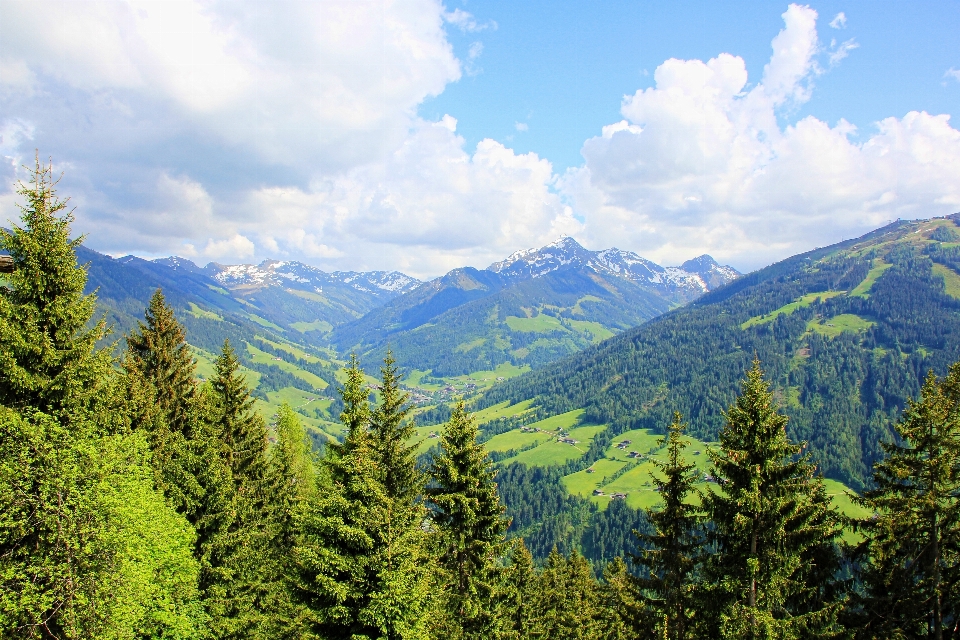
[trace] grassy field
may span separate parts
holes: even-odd
[[[321,320],[317,320],[312,322],[303,322],[303,321],[291,323],[290,326],[301,333],[305,333],[311,331],[319,331],[323,333],[326,333],[332,330],[333,325],[326,321]]]
[[[533,399],[512,405],[507,401],[483,409],[472,414],[477,423],[480,424],[504,417],[511,417],[519,415],[525,412],[531,408]]]
[[[602,459],[595,462],[590,468],[594,471],[589,474],[587,469],[565,476],[562,481],[569,493],[583,497],[590,497],[595,489],[599,488],[609,477],[624,467],[627,463],[622,461],[607,459]]]
[[[887,263],[881,259],[875,259],[872,267],[863,281],[849,293],[853,296],[865,298],[869,297],[869,292],[873,285],[883,272],[890,268],[892,264]]]
[[[956,298],[960,298],[960,276],[947,266],[940,264],[933,264],[933,273],[940,276],[944,279],[946,293],[952,297]]]
[[[552,316],[541,313],[534,317],[528,317],[506,316],[505,321],[511,331],[520,332],[531,332],[544,333],[558,330],[563,331],[567,330],[558,319]]]
[[[293,344],[276,342],[259,336],[262,341],[276,348],[284,351],[296,357],[304,360],[310,363],[330,364],[330,361],[320,358],[305,351],[301,348]]]
[[[583,332],[589,331],[593,336],[592,343],[597,343],[613,336],[615,333],[603,325],[597,322],[574,320],[568,320],[569,325],[578,331]]]
[[[495,436],[485,443],[487,451],[506,451],[523,448],[532,444],[544,442],[552,438],[550,434],[539,432],[522,432],[517,429]]]
[[[218,321],[223,321],[223,317],[213,312],[208,311],[201,308],[193,302],[189,302],[189,309],[187,312],[195,317],[203,319],[208,319]]]
[[[299,378],[310,384],[319,390],[326,388],[327,382],[312,373],[304,370],[291,363],[281,360],[277,360],[276,357],[263,351],[248,343],[247,348],[252,360],[256,363],[274,366]]]
[[[840,291],[827,291],[825,292],[813,293],[802,296],[796,300],[781,307],[767,314],[753,317],[741,324],[741,329],[747,329],[753,326],[762,325],[771,322],[781,315],[788,315],[800,308],[806,307],[819,300],[825,300],[832,297],[842,295],[846,292]]]
[[[826,319],[813,319],[807,323],[807,329],[821,334],[831,338],[839,336],[843,331],[858,332],[864,331],[874,325],[875,323],[854,314],[842,314]]]

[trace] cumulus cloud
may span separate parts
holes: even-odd
[[[850,39],[837,45],[836,40],[831,40],[831,45],[829,59],[829,66],[834,67],[849,55],[850,51],[854,50],[860,46],[854,39]]]
[[[955,80],[960,81],[960,69],[950,68],[944,73],[944,78],[952,78]]]
[[[830,27],[834,29],[842,29],[846,27],[847,19],[844,12],[839,12],[831,21],[829,24]]]
[[[744,269],[755,268],[791,254],[858,234],[896,218],[941,215],[960,209],[960,133],[950,125],[949,116],[915,112],[882,120],[861,143],[852,138],[855,128],[843,120],[832,126],[811,116],[781,127],[777,116],[811,97],[812,81],[819,73],[815,11],[792,4],[784,15],[785,27],[773,40],[773,53],[759,83],[750,89],[743,59],[724,53],[710,60],[667,60],[654,72],[655,86],[625,97],[621,109],[624,121],[604,127],[601,135],[586,141],[582,150],[586,164],[563,175],[560,192],[587,221],[582,234],[593,246],[625,245],[669,264],[707,251]]]

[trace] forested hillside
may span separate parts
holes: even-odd
[[[11,231],[0,230],[0,248],[8,253],[0,294],[0,637],[75,640],[93,638],[430,640],[435,639],[618,640],[629,638],[953,638],[960,624],[956,587],[960,565],[960,361],[943,378],[928,374],[916,399],[908,401],[871,471],[872,489],[854,500],[864,515],[846,518],[836,507],[812,457],[787,432],[788,419],[756,357],[739,380],[714,443],[706,451],[709,485],[702,486],[701,450],[680,413],[674,413],[651,457],[658,500],[641,511],[629,509],[621,495],[602,512],[563,491],[538,491],[567,480],[554,465],[512,464],[497,469],[488,451],[497,439],[557,432],[549,444],[572,445],[607,431],[603,425],[577,426],[582,409],[528,423],[516,435],[513,421],[538,408],[492,406],[473,415],[458,401],[425,452],[393,359],[386,357],[374,382],[353,358],[341,372],[337,418],[343,434],[316,452],[297,413],[285,402],[267,419],[257,411],[231,340],[224,341],[207,380],[201,380],[184,328],[159,289],[119,355],[106,341],[106,322],[96,319],[96,295],[84,293],[88,272],[78,264],[66,202],[56,196],[51,168],[38,163],[28,184],[19,184],[22,219]],[[874,297],[885,277],[921,263],[895,236],[883,258],[884,276],[860,278],[852,293]],[[952,248],[918,243],[932,255],[953,261]],[[939,222],[928,225],[934,241],[954,232]],[[742,321],[744,331],[773,318],[765,312]],[[800,302],[780,311],[779,316],[800,313]],[[641,447],[639,434],[616,445]],[[838,273],[815,263],[813,273]]]
[[[342,351],[355,351],[365,357],[382,358],[388,345],[403,367],[430,373],[433,377],[456,376],[509,364],[514,367],[540,367],[661,314],[739,276],[735,269],[720,266],[707,255],[674,268],[664,268],[632,253],[616,249],[589,251],[567,236],[541,249],[521,251],[485,269],[464,268],[455,270],[385,304],[356,321],[342,325],[331,333],[332,342]]]
[[[858,239],[799,255],[751,274],[706,295],[695,302],[541,370],[504,383],[490,392],[479,406],[532,401],[542,417],[584,408],[581,423],[609,425],[610,435],[643,428],[661,432],[678,410],[690,420],[691,434],[709,442],[716,439],[739,382],[755,356],[763,363],[789,419],[788,430],[792,438],[808,442],[813,456],[825,474],[860,490],[867,485],[871,467],[881,454],[880,443],[892,439],[892,426],[909,399],[917,394],[928,369],[942,375],[960,353],[960,251],[954,218],[896,223]]]

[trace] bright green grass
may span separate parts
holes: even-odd
[[[503,417],[512,417],[523,413],[529,410],[533,402],[532,399],[514,405],[510,405],[508,401],[494,405],[473,413],[473,417],[479,425]]]
[[[209,380],[216,376],[215,361],[217,356],[204,350],[191,345],[191,350],[196,362],[196,374],[205,380]],[[250,388],[255,388],[259,385],[260,373],[256,372],[241,366],[240,371]]]
[[[598,433],[606,429],[606,425],[593,425],[572,429],[569,433],[569,437],[579,442],[572,445],[567,443],[559,442],[556,436],[532,449],[525,451],[510,459],[511,462],[518,462],[531,466],[541,466],[558,465],[586,454],[592,440]]]
[[[513,316],[507,316],[505,321],[511,331],[520,332],[535,332],[542,333],[559,330],[567,330],[558,319],[552,316],[541,313],[535,317],[529,318],[524,318]]]
[[[219,321],[223,321],[223,317],[213,312],[208,311],[201,308],[193,302],[189,302],[189,307],[188,313],[197,318]]]
[[[284,331],[284,329],[273,323],[255,314],[251,313],[247,313],[247,317],[254,322],[262,326],[280,331]]]
[[[578,409],[548,418],[526,426],[546,431],[556,431],[561,428],[565,429],[569,429],[576,425],[579,419],[585,411],[584,409]]]
[[[944,281],[946,293],[952,297],[956,298],[960,298],[960,276],[947,266],[940,264],[934,264],[933,269],[934,273],[942,277]]]
[[[564,485],[569,493],[583,497],[590,497],[593,491],[598,488],[609,477],[625,466],[625,462],[606,459],[597,460],[592,466],[593,473],[583,470],[563,477]]]
[[[253,361],[259,364],[265,364],[271,366],[275,366],[303,380],[312,385],[317,389],[321,390],[328,386],[326,382],[311,372],[305,371],[293,364],[282,360],[276,360],[274,356],[259,349],[248,343],[247,348],[251,355]]]
[[[872,267],[863,281],[849,293],[852,296],[867,298],[869,297],[869,292],[876,281],[884,272],[893,265],[880,259],[875,259]]]
[[[577,302],[572,309],[573,313],[577,314],[581,314],[586,313],[581,306],[582,303],[587,302],[602,302],[601,298],[591,295],[587,295],[580,298]]]
[[[230,294],[227,290],[221,287],[216,286],[208,284],[207,283],[207,287],[212,290],[222,295],[224,295],[229,296]]]
[[[459,344],[455,347],[454,351],[464,353],[468,352],[483,345],[486,341],[486,338],[481,337],[471,341]]]
[[[759,316],[753,317],[741,324],[741,329],[747,329],[751,327],[766,324],[771,322],[781,315],[788,315],[800,308],[807,307],[819,300],[825,300],[832,297],[842,295],[846,292],[840,291],[827,291],[825,292],[813,293],[802,296],[796,300],[781,307],[769,313]]]
[[[299,322],[291,323],[291,327],[300,332],[305,333],[311,331],[319,331],[325,333],[331,331],[333,327],[329,322],[322,320],[317,320],[312,322]]]
[[[643,454],[649,454],[661,448],[657,441],[663,437],[661,434],[654,434],[648,429],[642,429],[640,430],[633,430],[614,437],[605,454],[607,458],[622,460],[628,460],[627,454],[631,451],[637,451]],[[631,444],[624,450],[617,449],[616,445],[624,440],[631,440]]]
[[[488,451],[507,451],[515,449],[520,449],[535,443],[542,443],[552,438],[551,434],[540,432],[521,432],[518,428],[495,436],[485,443],[485,446]]]
[[[615,335],[614,332],[598,322],[573,320],[567,321],[575,330],[582,332],[589,331],[593,336],[592,343],[600,342]]]
[[[869,517],[871,513],[868,509],[854,503],[851,496],[854,492],[841,482],[830,479],[825,479],[824,482],[827,493],[835,507],[848,517],[863,518]]]
[[[310,363],[319,363],[324,364],[327,362],[311,354],[292,344],[276,342],[259,336],[262,341],[276,348],[287,352],[295,357],[300,358]]]
[[[616,492],[627,493],[627,504],[634,508],[649,508],[659,502],[659,494],[654,489],[652,474],[656,469],[652,462],[646,460],[602,488],[606,496],[595,499],[600,506],[604,503],[609,504],[609,495]]]
[[[854,314],[842,314],[826,319],[813,319],[807,323],[807,329],[821,334],[831,338],[839,336],[843,331],[858,332],[864,331],[874,325],[874,323]]]
[[[329,305],[329,301],[325,297],[318,293],[294,289],[286,289],[287,292],[298,297],[309,300]]]
[[[421,454],[425,452],[435,445],[439,444],[440,438],[429,438],[430,434],[434,433],[438,435],[442,435],[442,430],[441,426],[424,426],[422,427],[414,427],[414,434],[407,442],[408,445],[415,444],[417,447],[417,455]]]

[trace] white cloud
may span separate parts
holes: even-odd
[[[960,82],[960,69],[950,68],[944,73],[944,78],[952,78]]]
[[[226,257],[243,259],[254,257],[255,249],[254,243],[244,236],[237,234],[228,239],[220,240],[210,240],[200,254],[207,258],[214,259]]]
[[[524,132],[528,131],[529,127],[527,123],[517,122],[515,124],[515,129],[519,132]]]
[[[586,141],[582,150],[585,166],[568,171],[560,183],[561,193],[587,221],[581,235],[593,246],[623,245],[672,264],[706,251],[743,268],[754,268],[817,245],[821,246],[864,232],[893,219],[948,214],[960,209],[960,132],[950,126],[949,116],[915,112],[878,122],[876,132],[860,143],[850,139],[856,128],[842,120],[832,127],[810,115],[789,126],[778,125],[778,114],[811,96],[811,79],[822,71],[816,65],[817,40],[814,11],[792,5],[784,15],[785,27],[773,40],[773,54],[760,82],[748,90],[746,66],[741,58],[723,53],[705,63],[698,60],[668,60],[654,72],[655,86],[623,98],[623,121],[603,128],[602,135]]]
[[[831,41],[831,48],[829,58],[829,64],[831,67],[835,66],[848,56],[850,51],[854,50],[860,46],[854,39],[850,39],[838,45],[837,46],[836,41]]]
[[[842,29],[846,27],[847,19],[844,12],[839,12],[831,21],[829,24],[830,27],[834,29]]]
[[[457,8],[452,12],[446,12],[442,15],[445,21],[457,27],[464,32],[476,32],[488,29],[496,30],[498,26],[496,22],[491,20],[485,23],[478,23],[472,14],[461,9]]]

